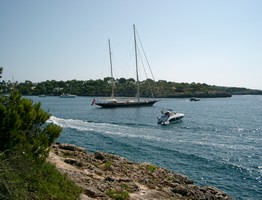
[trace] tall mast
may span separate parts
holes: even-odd
[[[111,50],[110,39],[108,39],[109,49],[110,62],[111,76],[112,86],[112,90],[111,97],[114,97],[114,79],[113,74],[112,63]]]
[[[136,69],[137,86],[137,94],[138,102],[140,102],[140,86],[138,72],[138,66],[137,53],[137,49],[136,36],[135,25],[133,25],[134,35],[135,52]]]

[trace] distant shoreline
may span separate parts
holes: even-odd
[[[155,81],[148,79],[140,82],[140,91],[141,97],[148,98],[191,98],[189,97],[206,98],[231,97],[233,95],[262,95],[262,90],[239,87],[230,87],[210,85],[203,83],[184,83],[170,82],[163,80]],[[64,93],[64,94],[68,93],[79,96],[101,97],[104,96],[106,97],[111,96],[112,89],[111,78],[107,76],[106,78],[97,80],[79,80],[57,81],[54,80],[37,83],[32,83],[31,81],[27,81],[24,83],[15,83],[15,86],[21,93],[23,95],[32,95],[37,96],[41,95],[52,96],[59,96]],[[137,89],[135,80],[131,78],[129,79],[121,78],[115,80],[114,91],[114,96],[121,97],[132,97],[136,96]],[[14,86],[14,83],[5,83],[2,85],[4,93],[10,93],[10,92]]]
[[[190,94],[181,94],[159,97],[155,97],[156,99],[159,98],[170,98],[185,99],[193,97],[200,98],[229,98],[235,96],[243,96],[248,95],[255,96],[262,95],[262,93],[244,94],[240,93],[241,94],[224,95],[218,94],[200,95]],[[76,97],[84,97],[99,98],[97,97],[106,98],[110,96],[103,96],[95,95],[97,96],[89,95],[76,95]],[[58,95],[48,95],[48,94],[43,97],[61,97]],[[41,95],[22,95],[25,96],[37,96],[41,97]],[[129,98],[129,97],[120,96],[118,97],[114,97],[117,98]],[[150,98],[148,97],[140,97],[143,98]],[[130,97],[130,98],[134,98],[135,97]]]

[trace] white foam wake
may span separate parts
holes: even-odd
[[[76,119],[68,119],[60,118],[53,116],[52,115],[48,121],[48,123],[53,123],[62,127],[63,128],[68,128],[75,129],[79,131],[91,131],[95,133],[96,132],[111,135],[116,135],[120,137],[137,138],[141,138],[141,139],[158,141],[167,142],[167,141],[168,140],[149,134],[154,132],[154,130],[150,130],[153,128],[143,127],[131,127],[124,125],[117,124],[101,123],[87,121]],[[144,130],[146,129],[151,129],[149,130]],[[144,133],[149,133],[147,134]]]

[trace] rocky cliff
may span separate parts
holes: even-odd
[[[136,163],[119,156],[101,152],[91,153],[82,148],[73,145],[65,144],[56,144],[53,145],[49,155],[49,162],[53,163],[56,166],[58,170],[65,174],[78,185],[83,188],[84,192],[81,196],[81,200],[106,199],[111,199],[150,200],[169,200],[174,199],[178,200],[193,199],[213,200],[217,199],[222,200],[226,200],[233,199],[224,192],[214,187],[206,186],[200,186],[194,185],[192,180],[189,180],[186,176],[179,174],[170,171],[156,166],[149,163]]]

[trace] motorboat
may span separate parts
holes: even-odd
[[[195,97],[191,97],[190,100],[191,101],[200,101],[200,98]]]
[[[166,125],[171,123],[180,121],[184,116],[184,115],[185,114],[176,112],[173,110],[169,109],[165,109],[161,111],[161,115],[162,114],[159,118],[158,116],[158,124]]]

